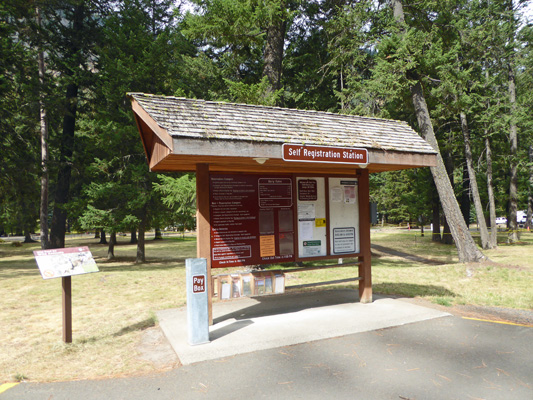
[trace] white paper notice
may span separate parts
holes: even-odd
[[[338,203],[342,202],[342,198],[343,194],[342,188],[339,186],[335,186],[337,187],[332,187],[330,191],[331,193],[331,202]]]
[[[229,299],[230,297],[230,295],[231,287],[229,283],[222,283],[222,288],[221,299]]]
[[[282,275],[276,275],[275,280],[275,293],[283,293],[285,288],[284,276]]]
[[[344,202],[347,204],[355,204],[356,199],[356,195],[355,186],[344,186]]]
[[[301,203],[299,204],[298,205],[298,218],[301,219],[315,219],[315,204],[311,203]]]
[[[312,221],[299,221],[299,239],[302,240],[309,240],[313,239],[313,234],[314,220]]]

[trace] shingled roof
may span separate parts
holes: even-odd
[[[158,164],[174,154],[183,156],[192,155],[246,157],[266,157],[270,159],[281,159],[281,144],[286,143],[306,145],[335,146],[368,149],[370,155],[385,152],[404,154],[434,157],[435,150],[405,122],[333,113],[209,101],[135,93],[130,93],[130,97],[149,160],[157,152],[159,159]],[[234,149],[244,146],[247,150],[233,154],[216,152],[212,154],[196,150],[193,154],[184,154],[183,145],[188,148],[194,143],[197,150],[199,145],[210,147],[215,143]],[[263,149],[275,147],[280,152],[277,156],[271,151],[255,153],[250,151],[250,146]],[[158,167],[151,160],[150,165],[152,169],[168,169],[163,166]],[[158,145],[168,148],[168,151],[158,149]],[[371,162],[384,163],[370,157]],[[420,165],[415,165],[405,165],[403,169]],[[421,165],[433,165],[427,161]]]

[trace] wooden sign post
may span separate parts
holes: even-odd
[[[66,343],[72,343],[72,307],[71,284],[71,276],[62,277],[62,305],[63,327],[63,341]]]
[[[95,272],[99,272],[98,268],[88,247],[82,245],[82,247],[41,250],[34,251],[34,255],[39,269],[43,279],[62,278],[62,309],[63,331],[63,341],[66,343],[72,343],[72,287],[71,276]]]

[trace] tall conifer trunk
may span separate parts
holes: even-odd
[[[466,164],[468,171],[468,175],[470,179],[470,188],[471,190],[477,217],[477,220],[481,238],[481,244],[483,249],[491,249],[493,246],[490,240],[488,231],[485,219],[477,182],[476,174],[473,165],[470,135],[466,115],[464,112],[460,112],[460,118],[464,141]]]
[[[287,22],[282,11],[282,15],[277,17],[273,17],[273,21],[267,29],[266,34],[266,41],[263,56],[264,65],[262,74],[268,78],[272,92],[281,89],[282,64],[284,51],[284,44],[287,26]],[[285,1],[281,1],[280,8],[282,9],[286,8]]]
[[[462,179],[462,191],[461,195],[460,202],[461,211],[465,220],[467,227],[469,227],[470,223],[471,204],[470,203],[471,192],[470,187],[470,180],[468,172],[467,164],[466,159],[463,164]]]
[[[49,240],[48,212],[49,184],[48,159],[49,159],[48,144],[48,124],[46,108],[44,104],[45,68],[44,54],[39,43],[38,56],[39,83],[40,129],[41,157],[41,178],[40,182],[41,188],[40,213],[40,240],[42,249],[47,249],[50,247]],[[40,10],[37,6],[36,11],[37,26],[41,28],[42,23]]]
[[[440,203],[438,193],[434,185],[432,185],[433,189],[432,202],[432,223],[433,227],[432,232],[432,241],[439,242],[441,241],[440,222]]]
[[[487,130],[485,133],[485,143],[487,166],[487,186],[489,205],[490,224],[491,228],[490,237],[490,241],[493,249],[497,247],[497,233],[496,214],[495,199],[493,185],[492,158],[492,154],[489,136]]]
[[[532,222],[533,214],[533,145],[529,145],[529,169],[528,192],[528,198],[527,215],[526,228],[530,230],[533,228],[533,220]]]
[[[65,73],[65,77],[69,82],[66,87],[65,101],[63,119],[63,124],[61,137],[60,160],[54,203],[52,222],[50,230],[50,246],[53,248],[60,248],[65,247],[65,239],[67,219],[67,211],[65,207],[69,199],[71,171],[72,171],[72,158],[74,147],[74,139],[79,87],[75,71],[79,68],[81,63],[80,44],[80,37],[83,33],[83,22],[85,15],[85,2],[80,2],[75,5],[72,23],[72,35],[67,42],[65,52],[65,58],[72,63],[70,67]]]
[[[508,243],[514,243],[519,240],[517,219],[518,199],[518,192],[517,188],[518,184],[518,165],[517,158],[518,140],[516,118],[516,89],[514,69],[511,61],[508,66],[508,86],[510,106],[510,122],[509,131],[510,153],[510,176],[509,199],[509,217],[508,215],[509,226]]]
[[[486,258],[477,247],[465,223],[458,203],[446,171],[445,166],[440,153],[438,143],[433,128],[430,116],[419,77],[416,71],[411,71],[411,78],[415,82],[410,88],[414,107],[422,137],[430,143],[437,153],[437,167],[431,167],[432,175],[439,194],[442,206],[458,251],[459,262],[467,262],[480,261]],[[392,2],[395,20],[403,26],[405,19],[402,4],[400,0],[393,0]]]
[[[65,240],[67,216],[67,211],[65,207],[69,199],[71,170],[72,170],[71,160],[73,153],[74,143],[75,123],[77,108],[77,103],[78,85],[73,83],[67,86],[66,97],[65,114],[63,120],[63,129],[61,137],[61,143],[60,164],[54,200],[54,207],[50,235],[50,244],[52,248],[61,248],[65,247]]]

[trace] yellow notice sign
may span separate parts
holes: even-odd
[[[263,235],[265,236],[260,236],[260,255],[262,258],[275,256],[275,236],[273,235]]]
[[[315,221],[315,227],[325,227],[326,225],[326,219],[324,218],[316,218]]]

